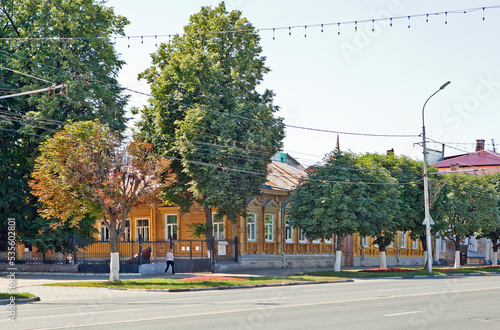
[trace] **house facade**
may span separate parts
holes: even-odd
[[[240,216],[236,223],[224,218],[216,217],[217,209],[213,209],[213,234],[215,241],[216,254],[221,255],[238,253],[238,262],[214,264],[216,272],[231,269],[258,268],[288,268],[335,267],[335,237],[328,237],[318,240],[310,240],[300,228],[294,228],[287,222],[286,211],[289,197],[301,180],[307,178],[307,173],[299,163],[287,154],[281,154],[268,164],[268,175],[266,183],[261,186],[261,194],[247,200],[246,217]],[[201,206],[193,206],[188,213],[181,213],[178,206],[158,201],[141,205],[133,210],[126,221],[124,234],[122,238],[124,258],[129,258],[141,250],[148,249],[148,258],[161,262],[174,241],[176,256],[190,256],[196,258],[207,258],[210,249],[203,237],[195,237],[191,225],[205,222],[205,213]],[[373,243],[373,238],[354,235],[345,238],[342,249],[344,266],[377,266],[381,263],[378,249]],[[423,265],[423,252],[420,242],[411,240],[408,233],[398,232],[394,241],[386,250],[387,262],[388,266]],[[109,257],[109,234],[105,226],[97,224],[99,230],[98,241],[85,249],[92,250],[95,257],[104,259]],[[24,246],[19,246],[19,257],[24,257]],[[28,253],[35,258],[40,255],[35,249]],[[53,257],[50,252],[46,257]]]
[[[461,172],[473,175],[480,175],[496,173],[500,171],[500,153],[493,151],[485,150],[485,140],[479,138],[476,142],[476,151],[472,153],[458,155],[447,157],[440,161],[432,164],[437,167],[439,172]],[[483,264],[486,262],[491,262],[493,254],[491,241],[486,239],[477,239],[474,236],[463,243],[462,259],[461,264]],[[454,263],[455,259],[455,247],[453,243],[442,238],[436,238],[435,258],[445,260],[449,263]]]
[[[261,186],[261,194],[247,200],[247,217],[240,217],[236,223],[216,217],[217,209],[213,210],[213,233],[217,250],[230,248],[237,236],[238,263],[219,264],[215,266],[218,271],[242,268],[270,268],[333,267],[335,263],[335,236],[317,240],[309,240],[301,229],[292,227],[287,223],[286,212],[289,197],[302,178],[306,178],[307,174],[302,166],[287,154],[282,154],[269,164],[267,182]],[[200,239],[195,237],[191,229],[192,224],[205,222],[205,211],[199,206],[192,207],[190,212],[182,214],[176,205],[158,204],[143,205],[132,211],[125,235],[126,239],[137,240],[140,234],[144,240],[169,241],[171,237],[177,241]],[[373,238],[354,235],[346,238],[343,245],[343,266],[378,266],[380,262],[379,250],[373,243]],[[411,240],[408,233],[398,232],[394,241],[386,250],[388,266],[423,265],[423,252],[420,242]]]

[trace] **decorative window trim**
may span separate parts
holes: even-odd
[[[169,233],[170,231],[174,231],[175,229],[175,233],[172,234],[174,240],[178,239],[179,234],[178,229],[179,231],[178,220],[178,215],[176,214],[165,214],[164,217],[165,225],[164,238],[165,242],[170,240]],[[173,222],[168,222],[169,217],[175,217],[175,223]]]
[[[412,245],[412,249],[416,250],[419,249],[419,244],[417,243],[419,243],[418,239],[414,239]]]
[[[122,237],[124,241],[131,241],[132,238],[131,233],[131,221],[130,219],[126,219],[124,225],[124,231]]]
[[[288,220],[286,218],[285,223],[285,243],[294,243],[294,230],[293,226],[290,225]]]
[[[406,231],[404,232],[400,232],[400,248],[405,249],[407,248],[407,233]]]
[[[225,238],[225,222],[223,216],[220,220],[219,218],[216,222],[216,217],[217,213],[212,213],[213,234],[214,239],[219,240],[224,240]],[[219,227],[222,227],[222,230],[220,230],[221,228]],[[222,232],[222,235],[219,234]]]
[[[141,234],[142,240],[143,241],[149,241],[150,239],[150,219],[148,218],[136,218],[135,220],[135,224],[136,240],[139,240],[139,234]],[[141,225],[138,223],[146,220],[147,222],[147,226]],[[147,232],[147,236],[145,235]]]
[[[248,215],[247,213],[247,241],[254,242],[258,241],[257,240],[257,214],[253,213],[249,213]],[[250,222],[249,219],[253,217],[253,221]]]
[[[369,236],[365,236],[361,238],[361,245],[366,248],[370,247],[369,246]]]
[[[274,242],[274,215],[272,214],[265,214],[265,241],[268,242]],[[270,219],[270,222],[267,221]]]
[[[306,236],[304,232],[303,233],[303,229],[300,229],[299,232],[299,243],[307,243],[308,241]]]
[[[110,239],[109,231],[107,227],[101,222],[99,222],[99,241],[109,241]]]

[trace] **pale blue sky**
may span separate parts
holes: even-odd
[[[428,136],[436,140],[453,143],[453,147],[473,152],[475,139],[486,139],[488,149],[492,148],[490,139],[495,139],[500,151],[500,136],[498,126],[500,122],[500,44],[497,39],[500,28],[500,9],[486,9],[484,22],[482,11],[456,14],[449,13],[445,24],[445,15],[423,17],[412,18],[408,29],[408,19],[394,20],[391,28],[388,21],[375,23],[375,32],[371,31],[373,23],[358,23],[358,31],[354,32],[354,24],[341,25],[339,37],[337,26],[324,26],[324,32],[318,27],[309,27],[304,38],[304,28],[293,29],[290,37],[287,30],[276,30],[274,41],[272,31],[260,31],[261,43],[271,71],[265,78],[262,87],[275,90],[275,104],[281,107],[280,116],[284,117],[286,124],[337,131],[382,134],[421,134],[421,108],[426,99],[449,79],[453,83],[433,97],[426,107],[426,127]],[[498,5],[499,1],[404,0],[394,1],[363,0],[357,1],[323,0],[301,1],[279,0],[230,0],[226,2],[228,10],[237,9],[257,28],[287,27],[371,19],[387,14],[395,17]],[[203,6],[216,6],[220,1],[124,0],[112,0],[107,3],[132,22],[126,29],[127,36],[181,34],[190,16]],[[155,38],[131,38],[129,48],[127,39],[117,39],[117,49],[127,64],[120,74],[120,84],[142,92],[149,92],[146,82],[137,80],[137,74],[150,65],[150,53],[155,50]],[[306,165],[314,163],[335,147],[336,134],[324,133],[288,128],[284,149]],[[340,135],[340,149],[356,152],[383,152],[394,147],[396,154],[421,159],[421,148],[413,145],[421,138],[393,138]],[[148,99],[134,94],[129,105],[141,107]],[[446,155],[462,153],[447,147]],[[168,42],[167,38],[158,38],[157,42]]]

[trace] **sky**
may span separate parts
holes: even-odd
[[[383,153],[392,148],[397,155],[405,155],[415,159],[422,159],[421,137],[422,127],[422,108],[426,100],[448,80],[452,83],[432,97],[425,107],[425,125],[428,138],[445,143],[445,156],[475,151],[475,139],[486,139],[486,149],[493,150],[493,138],[500,152],[500,110],[500,44],[497,39],[500,28],[500,8],[487,8],[500,5],[500,1],[423,0],[419,1],[397,0],[384,1],[374,0],[344,1],[340,0],[227,0],[227,11],[239,10],[259,31],[266,64],[271,70],[264,78],[258,90],[271,89],[276,95],[273,103],[281,108],[278,114],[288,126],[283,149],[305,166],[314,164],[335,148],[338,132],[360,134],[339,134],[340,150],[358,153],[373,152]],[[168,35],[181,34],[191,15],[198,12],[202,6],[216,6],[220,1],[178,0],[109,0],[106,5],[114,8],[117,14],[125,16],[131,22],[125,29],[127,38],[116,38],[116,49],[126,64],[119,74],[121,86],[145,93],[149,92],[148,84],[136,76],[151,65],[150,56],[156,49],[155,43],[169,42]],[[129,107],[143,107],[147,102],[148,96],[131,93]],[[441,150],[442,144],[430,143],[428,147]],[[393,17],[392,28],[389,20],[372,20]],[[463,10],[481,8],[476,12]],[[301,129],[290,126],[311,128]]]

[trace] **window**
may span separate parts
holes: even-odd
[[[367,236],[363,237],[362,237],[361,241],[361,245],[364,247],[368,247],[369,245],[369,237]]]
[[[248,214],[247,217],[247,237],[248,241],[256,241],[256,214]]]
[[[412,248],[416,250],[417,249],[419,248],[418,241],[418,239],[414,239],[413,241],[413,245]]]
[[[407,248],[407,233],[405,232],[400,232],[400,248]]]
[[[274,215],[265,214],[265,240],[269,242],[275,241],[274,240]]]
[[[446,252],[446,239],[442,237],[440,240],[440,250],[442,253]]]
[[[214,239],[221,240],[225,239],[224,238],[224,220],[223,216],[219,216],[215,213],[212,214],[213,230],[213,235]]]
[[[293,243],[294,239],[293,234],[294,234],[294,230],[290,223],[288,219],[286,219],[285,222],[285,241],[288,243]]]
[[[333,241],[332,237],[327,238],[329,239],[325,238],[324,241],[326,244],[332,244],[333,242]]]
[[[312,243],[315,244],[320,244],[321,243],[321,239],[315,239],[317,240],[313,240]]]
[[[302,243],[307,243],[307,239],[303,229],[300,229],[299,238],[299,242]]]
[[[143,241],[149,241],[150,238],[149,233],[149,219],[136,219],[136,240],[140,240],[139,239],[140,236]]]
[[[165,241],[170,240],[171,236],[174,240],[177,240],[178,234],[178,230],[177,215],[167,214],[169,215],[165,215],[165,224],[166,222],[165,229]]]
[[[124,232],[122,237],[124,241],[130,241],[131,239],[130,225],[130,221],[131,220],[127,219],[124,224]]]
[[[100,223],[99,234],[99,241],[109,241],[109,231],[107,227],[102,223]]]

